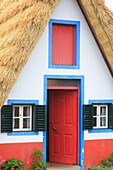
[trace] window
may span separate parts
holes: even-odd
[[[107,124],[108,120],[108,106],[106,105],[94,105],[93,108],[94,108],[93,117],[93,128],[107,128],[108,126],[108,122]]]
[[[50,20],[49,27],[49,63],[49,67],[58,68],[79,68],[79,42],[80,36],[79,38],[80,30],[80,23],[77,21],[73,21],[55,20]]]
[[[16,105],[14,106],[13,107],[13,131],[31,131],[32,127],[31,124],[32,126],[31,122],[32,124],[32,106],[30,105],[24,105],[22,106]]]
[[[5,132],[20,131],[44,131],[46,130],[45,113],[46,107],[43,105],[38,105],[32,104],[28,105],[24,104],[20,105],[21,104],[17,104],[15,105],[4,105],[1,110],[1,132]]]
[[[84,117],[83,123],[83,127],[84,131],[86,129],[96,129],[111,128],[113,129],[113,104],[95,104],[93,105],[84,105],[83,108],[83,115],[84,113],[83,119]]]

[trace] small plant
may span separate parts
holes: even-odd
[[[108,158],[108,160],[112,165],[113,167],[113,153],[111,153]]]
[[[19,160],[17,160],[14,158],[10,158],[10,159],[2,162],[2,166],[1,169],[4,170],[25,170],[26,169],[23,161]]]
[[[30,168],[30,170],[41,170],[45,168],[47,168],[48,164],[43,161],[43,152],[40,150],[35,149],[32,153],[31,155],[32,159],[33,159],[32,164]]]
[[[100,165],[96,165],[92,166],[92,169],[96,169],[109,168],[113,168],[113,153],[111,153],[108,158],[108,160],[104,159],[102,160]]]

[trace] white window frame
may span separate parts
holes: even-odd
[[[13,131],[31,131],[32,129],[32,105],[14,105],[13,108]],[[30,118],[30,128],[23,128],[23,119],[26,118]],[[30,107],[30,116],[25,116],[27,117],[24,116],[23,118],[23,108],[25,107]],[[19,128],[14,128],[14,119],[17,119],[15,118],[19,118]],[[19,117],[15,117],[14,114],[14,108],[17,107],[19,108]]]
[[[92,106],[97,108],[97,115],[93,115],[93,118],[96,118],[97,122],[97,126],[93,126],[94,129],[101,128],[108,128],[108,105],[94,105]],[[102,117],[106,117],[106,126],[100,126],[100,118]],[[100,108],[102,107],[106,107],[106,115],[104,116],[103,114],[101,117],[100,112]]]

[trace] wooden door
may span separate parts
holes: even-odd
[[[76,90],[50,90],[49,93],[49,161],[52,162],[64,163],[71,164],[77,164],[77,160],[78,160],[77,156],[78,150],[78,91]]]

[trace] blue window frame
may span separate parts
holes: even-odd
[[[15,100],[9,99],[8,98],[7,104],[9,105],[16,104],[20,104],[18,103],[23,104],[27,104],[25,103],[30,104],[34,104],[38,105],[39,103],[39,101],[37,100],[17,100],[13,99]],[[28,136],[35,135],[39,135],[39,132],[35,132],[31,131],[32,132],[9,132],[8,131],[7,136]]]
[[[111,104],[109,103],[113,104],[113,100],[89,100],[89,104]],[[93,130],[88,130],[88,133],[108,133],[113,132],[113,129],[91,129]]]
[[[80,67],[80,21],[73,21],[63,20],[59,20],[51,19],[49,23],[49,48],[48,67],[50,68],[54,68],[69,69],[79,69]],[[75,26],[75,41],[76,41],[74,49],[75,50],[74,55],[74,65],[62,65],[52,64],[52,28],[53,24],[58,24],[71,25]]]

